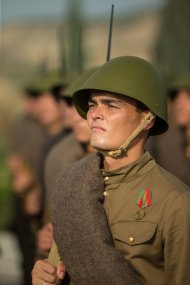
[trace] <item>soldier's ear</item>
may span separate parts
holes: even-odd
[[[150,121],[143,129],[144,131],[149,130],[153,127],[154,124],[156,119],[156,115],[154,115],[154,116]]]

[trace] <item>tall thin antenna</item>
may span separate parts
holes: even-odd
[[[111,10],[111,15],[110,19],[109,32],[108,43],[107,56],[106,61],[108,62],[110,59],[111,49],[112,33],[113,18],[114,12],[114,6],[112,3]]]

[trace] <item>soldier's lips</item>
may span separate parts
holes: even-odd
[[[93,126],[91,128],[92,133],[93,132],[98,132],[101,131],[99,132],[104,131],[106,130],[102,127],[97,125]]]

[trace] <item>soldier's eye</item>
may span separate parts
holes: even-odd
[[[88,102],[88,107],[91,108],[96,105],[92,102]]]
[[[108,104],[108,107],[111,108],[118,108],[118,106],[114,104]]]

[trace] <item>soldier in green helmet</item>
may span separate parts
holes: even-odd
[[[160,136],[151,138],[148,142],[148,148],[153,155],[156,159],[159,164],[166,169],[176,176],[186,184],[190,187],[190,174],[189,176],[190,168],[190,73],[186,73],[173,80],[168,86],[168,97],[169,121],[170,127],[168,131],[164,134]]]
[[[54,189],[54,185],[60,171],[72,164],[76,161],[85,156],[89,151],[89,130],[87,122],[78,114],[74,105],[72,101],[72,96],[73,92],[83,84],[86,80],[95,70],[95,67],[84,72],[79,76],[67,87],[65,91],[61,93],[61,97],[69,103],[64,115],[67,121],[69,120],[72,131],[66,138],[64,137],[50,149],[45,161],[44,171],[45,183],[46,198],[43,202],[45,206],[44,207],[44,213],[43,222],[44,224],[40,232],[38,241],[43,249],[43,253],[44,257],[47,257],[52,243],[52,227],[50,223],[49,209],[49,205],[48,198]]]
[[[159,166],[145,149],[145,144],[149,136],[164,133],[168,128],[167,119],[165,90],[159,74],[151,64],[140,58],[129,56],[116,58],[106,63],[97,70],[74,95],[74,100],[77,110],[82,117],[87,118],[91,133],[90,144],[99,152],[88,156],[71,167],[58,182],[54,198],[51,204],[52,218],[55,240],[59,253],[74,284],[95,284],[131,284],[161,285],[166,284],[190,284],[190,273],[188,269],[190,258],[189,250],[190,226],[189,222],[190,216],[190,189],[174,176]],[[53,274],[57,271],[48,266],[45,271],[52,275],[51,284],[56,284]],[[44,276],[44,284],[48,284],[48,278]],[[113,240],[108,237],[110,232]],[[60,271],[60,266],[56,269]]]
[[[186,158],[190,159],[190,73],[186,73],[188,74],[183,75],[179,78],[175,82],[170,88],[170,93],[169,91],[170,99],[171,99],[174,111],[175,122],[177,126],[181,129],[183,140],[184,138],[184,154]],[[190,185],[189,180],[184,182],[188,184],[189,185]]]

